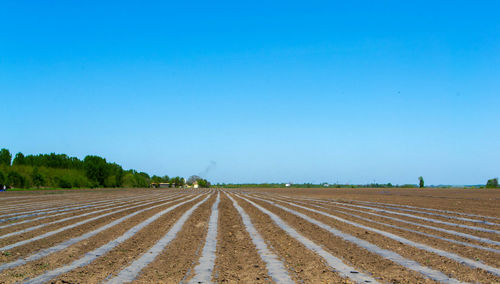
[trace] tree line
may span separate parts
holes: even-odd
[[[450,188],[454,186],[449,185],[429,186],[425,186],[424,179],[421,175],[418,179],[418,184],[403,184],[401,185],[389,183],[383,184],[379,183],[359,184],[342,184],[334,183],[336,184],[322,183],[298,183],[294,184],[290,183],[247,183],[243,184],[223,183],[218,183],[214,186],[218,187],[229,188],[423,188],[427,187],[436,188]],[[499,188],[498,178],[494,178],[487,181],[486,185],[482,185],[466,186],[464,187],[471,188]]]
[[[0,189],[5,188],[86,188],[109,187],[117,187],[138,188],[149,187],[152,182],[164,182],[173,184],[175,186],[184,186],[186,180],[179,176],[170,178],[167,176],[160,177],[155,175],[151,176],[144,172],[139,172],[133,169],[125,170],[119,164],[108,162],[105,158],[94,155],[88,155],[82,160],[75,157],[70,157],[64,154],[52,154],[26,155],[18,152],[13,159],[9,150],[5,149],[0,149]]]

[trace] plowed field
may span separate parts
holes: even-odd
[[[115,189],[111,190],[87,190],[23,192],[5,192],[0,194],[0,283],[208,283],[212,282],[247,283],[452,283],[500,283],[500,190],[421,189],[252,189],[236,190],[214,189],[197,190],[163,189]]]

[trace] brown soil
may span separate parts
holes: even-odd
[[[285,222],[294,228],[299,232],[316,243],[321,245],[333,255],[343,260],[346,264],[365,272],[371,273],[373,276],[386,282],[413,283],[425,281],[421,276],[375,254],[369,252],[349,242],[345,241],[314,225],[281,209],[259,200],[252,200],[256,203],[276,214],[282,218]],[[323,221],[315,216],[313,218]],[[338,225],[333,227],[339,229]],[[345,231],[343,227],[341,231]]]
[[[170,212],[164,215],[157,220],[140,231],[135,235],[123,243],[119,245],[106,254],[100,257],[90,264],[84,267],[76,269],[68,273],[62,275],[56,278],[62,281],[73,282],[87,282],[96,283],[101,281],[112,275],[114,272],[118,272],[144,253],[160,239],[182,215],[187,209],[191,207],[200,200],[198,199],[181,206]],[[174,204],[169,204],[168,207],[172,206]]]
[[[37,261],[31,262],[25,265],[1,272],[0,279],[6,280],[11,279],[13,282],[21,280],[27,277],[31,277],[40,274],[44,271],[51,270],[64,265],[68,264],[84,255],[85,253],[103,245],[115,239],[132,227],[143,221],[164,209],[182,201],[176,201],[166,205],[141,213],[108,230],[100,233],[86,240],[71,246],[64,250],[48,256]],[[68,238],[61,235],[53,239],[49,244],[45,244],[44,247],[48,247],[60,243]],[[10,259],[2,259],[2,262],[9,262],[18,259],[20,256],[28,254],[26,253],[22,254],[18,252],[7,257]],[[183,211],[180,207],[176,212],[179,214]],[[86,231],[94,230],[101,226],[97,226]],[[115,219],[109,219],[108,222],[111,222]],[[8,256],[2,255],[3,258]],[[170,214],[175,213],[170,211]],[[81,234],[85,233],[82,230]]]
[[[496,249],[500,247],[474,241],[425,228],[366,214],[370,212],[410,221],[453,230],[500,241],[500,235],[429,222],[393,214],[376,212],[365,208],[355,208],[364,212],[355,212],[341,209],[334,205],[310,201],[302,198],[329,200],[362,205],[359,201],[382,202],[489,216],[500,218],[500,190],[465,189],[293,189],[234,189],[229,191],[240,193],[276,214],[297,231],[360,272],[370,274],[381,282],[402,283],[432,283],[432,281],[415,272],[341,239],[301,218],[253,197],[258,196],[265,199],[279,198],[279,204],[307,215],[343,232],[350,234],[465,282],[500,283],[500,278],[479,269],[473,269],[454,261],[398,242],[373,232],[315,213],[289,205],[285,202],[298,201],[304,206],[329,213],[354,222],[395,234],[404,238],[481,262],[496,268],[500,268],[500,254],[451,243],[359,219],[344,213],[351,213],[376,221],[435,235]],[[225,194],[221,194],[219,209],[217,254],[213,276],[213,282],[236,283],[272,283],[265,265],[252,242],[237,211]],[[153,262],[142,270],[135,283],[177,283],[191,279],[205,241],[211,208],[216,196],[212,195],[209,200],[195,210],[177,236]],[[278,227],[269,217],[241,198],[235,197],[239,204],[246,212],[268,246],[283,262],[293,280],[300,283],[336,283],[349,282],[331,269],[324,260]],[[136,200],[149,201],[179,193],[200,195],[207,190],[156,189],[90,189],[84,190],[18,192],[3,192],[0,197],[0,215],[21,212],[123,198],[134,198],[122,204],[131,204]],[[92,283],[99,282],[119,272],[155,244],[188,209],[201,199],[197,199],[166,214],[89,265],[59,276],[51,281],[58,283]],[[0,272],[0,283],[12,283],[21,281],[68,264],[81,257],[86,253],[115,239],[134,226],[160,211],[185,200],[178,197],[171,203],[139,214],[104,232],[39,260],[11,269]],[[146,207],[139,207],[105,217],[43,239],[0,253],[0,264],[13,261],[100,227],[116,219]],[[0,240],[0,247],[96,216],[95,214],[52,225],[17,236]],[[51,216],[44,219],[0,229],[0,235],[60,219],[102,209],[90,208],[76,210],[60,216]],[[500,230],[498,226],[486,225],[411,212],[398,211],[403,213],[472,226]],[[447,212],[448,216],[467,217]],[[326,208],[320,209],[312,205],[319,205]],[[497,224],[500,220],[489,220]]]
[[[233,207],[232,202],[225,194],[221,194],[221,201],[219,205],[218,239],[217,256],[215,264],[214,281],[222,283],[268,283],[272,281],[268,276],[265,264],[261,259],[247,231],[237,210]],[[224,218],[219,217],[224,216]]]
[[[350,283],[336,273],[326,264],[322,258],[306,248],[299,242],[290,236],[284,231],[277,227],[269,217],[242,199],[237,199],[240,205],[250,217],[254,225],[266,241],[268,246],[274,251],[283,262],[293,280],[297,282],[314,283]]]
[[[192,276],[190,272],[194,267],[204,244],[208,226],[208,221],[211,211],[211,207],[215,201],[215,194],[212,197],[195,210],[176,237],[155,260],[152,264],[142,270],[136,282],[143,283],[178,283]]]
[[[412,240],[430,245],[439,248],[447,247],[453,252],[474,259],[478,258],[478,254],[482,256],[481,260],[485,261],[489,259],[491,265],[498,265],[499,259],[495,253],[445,241],[434,238],[431,238],[403,230],[397,229],[367,221],[348,215],[350,213],[375,221],[398,226],[434,235],[482,246],[491,248],[500,249],[500,246],[497,246],[473,240],[422,227],[367,214],[368,213],[356,212],[342,209],[335,206],[322,203],[309,202],[307,207],[329,213],[345,219],[386,231],[398,234]],[[459,232],[464,232],[459,228],[454,227],[450,229]],[[445,228],[437,224],[431,224],[432,226],[440,228]],[[398,216],[388,214],[384,216],[396,217],[402,219]],[[286,199],[279,199],[293,202],[298,200]],[[295,204],[304,206],[304,203],[295,202]],[[319,205],[324,208],[315,207],[314,205]],[[472,235],[480,235],[473,232]],[[296,209],[295,206],[290,208]],[[421,224],[427,224],[423,222]]]
[[[47,216],[49,217],[30,222],[24,223],[18,225],[14,225],[9,227],[0,229],[0,235],[2,235],[32,227],[42,224],[45,224],[51,222],[92,212],[99,210],[109,209],[110,210],[77,218],[64,222],[59,223],[54,225],[49,225],[42,229],[44,230],[39,229],[29,232],[35,235],[43,234],[43,230],[47,231],[49,231],[77,222],[90,218],[95,217],[101,214],[105,214],[113,211],[114,206],[115,207],[128,205],[131,206],[139,205],[141,201],[143,203],[153,201],[148,199],[147,201],[140,200],[128,201],[123,203],[117,204],[112,204],[97,208],[85,208],[72,211],[64,212],[60,212],[28,218],[19,219],[12,222],[2,223],[0,224],[10,224],[15,223],[19,221],[27,220],[43,216],[43,217]],[[2,245],[15,242],[15,240],[3,241],[8,239],[3,239],[0,241],[0,245]],[[23,239],[31,237],[26,233]],[[59,213],[66,213],[58,216],[52,216]],[[115,210],[123,209],[127,207],[122,207]]]
[[[372,232],[343,223],[322,215],[298,208],[281,204],[292,209],[305,214],[330,226],[349,234],[365,240],[378,246],[398,253],[406,258],[415,260],[421,264],[435,269],[460,280],[469,282],[478,281],[484,283],[495,281],[500,281],[500,278],[494,276],[483,271],[473,269],[455,262],[447,258],[443,257],[405,245]],[[368,265],[365,269],[374,273],[374,275],[381,273],[380,277],[390,275],[390,278],[384,278],[385,281],[409,282],[411,283],[420,282],[403,275],[404,267],[398,268],[396,264],[384,259],[376,260],[378,257],[354,245],[328,244],[328,233],[302,219],[262,201],[256,201],[271,211],[278,213],[286,220],[299,226],[301,230],[305,230],[307,235],[335,251],[338,247],[343,248],[341,252],[333,253],[337,256],[340,255],[351,254],[344,259],[352,259],[352,263],[356,263],[356,265],[362,265],[365,259],[375,266],[370,269]],[[443,243],[440,248],[450,252],[449,245]],[[387,228],[380,228],[388,232],[396,233],[395,231]],[[406,238],[408,234],[397,234]],[[320,231],[324,232],[325,236],[321,237]],[[359,259],[355,258],[352,254],[358,255]],[[394,272],[390,271],[395,268]],[[412,274],[417,275],[413,271]]]
[[[368,188],[334,189],[330,188],[320,189],[316,188],[312,189],[296,188],[291,189],[244,189],[243,191],[272,193],[275,194],[282,194],[290,196],[342,200],[347,201],[352,200],[401,204],[420,207],[469,213],[491,216],[500,218],[499,202],[500,200],[500,189],[459,189],[455,188],[447,189],[439,189],[427,188],[423,189],[401,188],[384,189],[376,188]]]
[[[10,256],[5,259],[5,253],[0,260],[1,261],[9,261],[16,256],[25,256],[43,248],[51,247],[52,246],[67,239],[80,235],[84,233],[98,228],[119,218],[141,209],[149,207],[161,202],[127,210],[101,218],[89,222],[71,229],[63,231],[55,235],[26,244],[18,247],[12,248],[9,252]],[[3,246],[34,237],[42,234],[70,224],[85,219],[79,218],[78,219],[65,222],[44,227],[38,230],[33,231],[1,240],[0,244]]]

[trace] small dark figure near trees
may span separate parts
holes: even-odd
[[[424,188],[424,180],[422,176],[421,176],[417,179],[419,179],[419,186],[420,188]]]

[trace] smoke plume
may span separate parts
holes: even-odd
[[[214,161],[210,161],[209,165],[201,172],[198,175],[203,178],[207,177],[205,176],[207,175],[216,168],[216,162]]]

